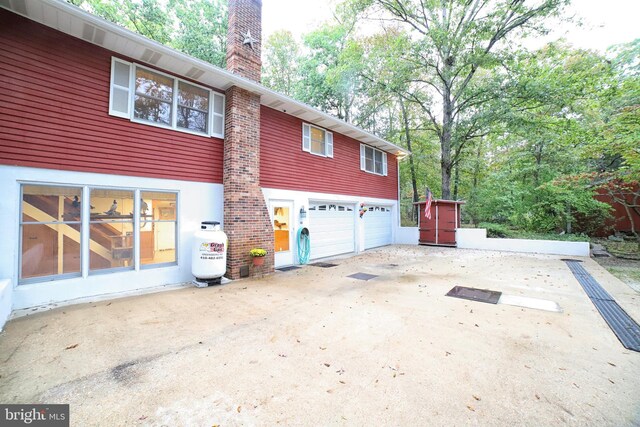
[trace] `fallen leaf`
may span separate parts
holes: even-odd
[[[65,350],[73,349],[77,347],[78,347],[79,343],[78,345],[77,343],[66,347]]]

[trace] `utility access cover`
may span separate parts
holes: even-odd
[[[459,286],[455,286],[445,295],[447,296],[481,302],[493,304],[497,304],[502,294],[501,292],[494,291],[483,289],[479,289]]]
[[[310,264],[310,265],[323,268],[329,268],[337,266],[337,264],[328,263],[324,262],[318,262]]]
[[[347,277],[356,279],[361,280],[367,281],[374,278],[378,277],[379,276],[360,272],[359,272],[348,276]]]

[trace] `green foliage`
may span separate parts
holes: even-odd
[[[264,46],[263,53],[264,62],[263,67],[263,76],[262,81],[264,85],[284,94],[291,96],[295,96],[295,90],[301,78],[298,68],[299,54],[299,47],[291,32],[283,30],[276,32],[269,36]]]
[[[483,228],[487,230],[487,237],[494,238],[503,238],[512,237],[512,233],[510,229],[506,226],[502,224],[484,222],[479,224],[478,223],[478,228]]]
[[[69,2],[103,18],[158,42],[174,48],[187,54],[221,67],[225,66],[227,24],[226,3],[222,0],[141,0],[68,0]]]
[[[572,231],[582,233],[591,234],[601,227],[610,216],[611,207],[607,204],[594,199],[595,191],[587,187],[587,181],[569,179],[550,182],[539,187],[534,190],[538,202],[532,204],[527,211],[517,210],[510,220],[514,225],[527,231],[548,232],[559,232],[567,229],[570,223]]]

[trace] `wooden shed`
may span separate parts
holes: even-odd
[[[454,247],[457,245],[456,240],[456,228],[460,228],[461,208],[463,201],[441,200],[433,200],[430,209],[431,215],[431,219],[427,218],[425,214],[426,201],[418,202],[419,210],[419,219],[418,223],[419,231],[419,244],[424,245],[433,245]]]

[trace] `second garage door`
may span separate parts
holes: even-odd
[[[355,226],[354,205],[334,203],[311,203],[309,209],[309,220],[311,251],[310,258],[315,259],[338,255],[355,251]]]
[[[364,216],[365,249],[366,249],[392,244],[392,225],[391,208],[383,206],[369,206]]]

